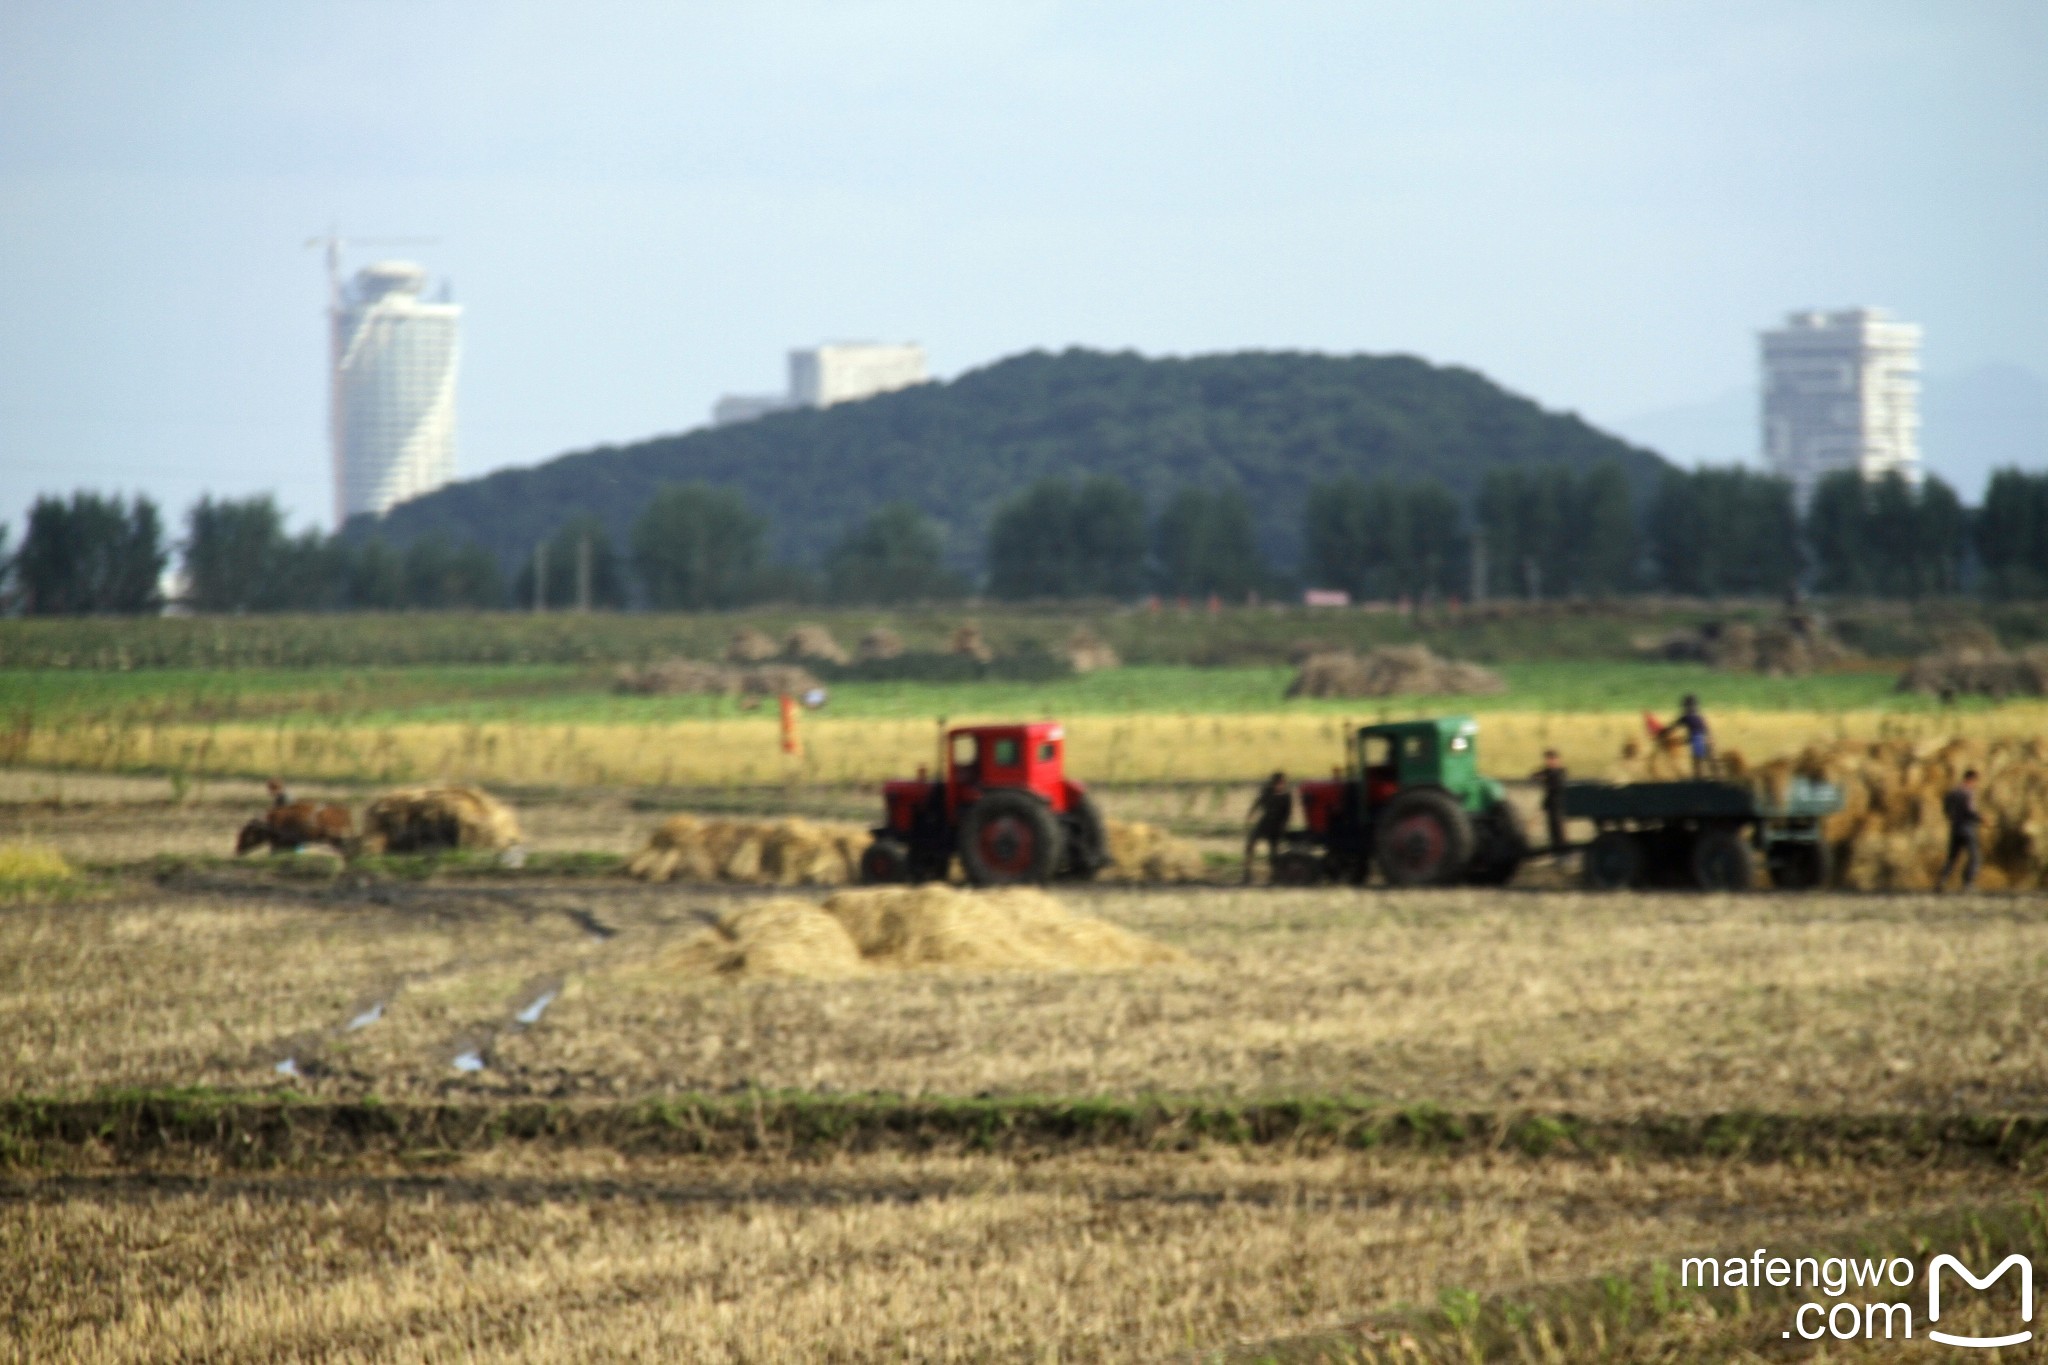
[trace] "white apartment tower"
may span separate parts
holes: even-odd
[[[447,301],[424,302],[425,271],[410,262],[381,262],[359,270],[345,288],[336,283],[331,308],[331,411],[337,524],[360,512],[380,515],[394,505],[445,485],[454,474],[455,396],[459,343],[460,307]]]
[[[1803,507],[1823,474],[1854,469],[1870,480],[1895,471],[1917,486],[1921,478],[1918,411],[1920,326],[1893,320],[1882,308],[1859,308],[1833,312],[1811,311],[1790,313],[1783,327],[1762,333],[1762,441],[1768,467],[1793,481]]]
[[[720,425],[749,420],[774,412],[802,407],[821,408],[890,392],[925,382],[928,376],[924,354],[920,345],[865,342],[841,342],[794,350],[788,353],[789,386],[786,394],[726,395],[713,406],[713,422]]]

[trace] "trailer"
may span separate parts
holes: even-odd
[[[1692,887],[1705,890],[1748,890],[1758,885],[1760,870],[1774,889],[1806,891],[1828,883],[1828,849],[1821,832],[1821,821],[1843,807],[1838,785],[1795,777],[1780,803],[1737,783],[1708,780],[1631,783],[1572,782],[1562,789],[1563,815],[1594,822],[1597,833],[1582,851],[1582,879],[1589,889],[1617,890],[1635,887]]]

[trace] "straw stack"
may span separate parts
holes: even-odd
[[[793,818],[764,821],[706,819],[686,814],[672,817],[653,832],[648,843],[627,865],[627,874],[648,881],[676,880],[771,885],[842,885],[857,880],[859,858],[870,836],[861,827],[847,824],[823,824]]]
[[[1121,667],[1122,661],[1116,650],[1086,626],[1076,628],[1067,640],[1062,653],[1076,674]]]
[[[1836,884],[1857,890],[1922,890],[1931,888],[1945,858],[1949,832],[1942,801],[1968,768],[1979,771],[1985,866],[1978,885],[1986,889],[2040,889],[2048,886],[2048,742],[2041,739],[1953,740],[1942,741],[1836,742],[1758,765],[1746,778],[1773,799],[1781,799],[1792,776],[1835,782],[1843,789],[1844,809],[1826,821],[1822,831],[1833,853]]]
[[[972,892],[936,884],[914,887],[882,887],[840,892],[820,904],[782,898],[724,912],[715,925],[670,952],[663,965],[677,975],[830,979],[888,971],[1109,971],[1182,962],[1185,956],[1173,948],[1069,909],[1047,894],[1027,887]]]
[[[899,633],[885,626],[876,626],[865,633],[857,644],[856,658],[862,662],[878,662],[900,657],[905,651],[905,644]]]
[[[777,657],[778,647],[773,639],[764,632],[754,627],[748,626],[736,631],[725,652],[726,661],[737,664],[755,664],[765,662]]]
[[[1105,820],[1105,835],[1112,864],[1098,875],[1098,880],[1112,882],[1186,883],[1205,880],[1206,870],[1200,851],[1191,844],[1147,823]]]
[[[1423,645],[1381,647],[1363,656],[1347,652],[1318,653],[1307,657],[1285,695],[1289,698],[1332,698],[1419,695],[1440,696],[1504,693],[1507,685],[1499,675],[1475,664],[1443,659]]]
[[[418,852],[454,849],[504,850],[522,842],[523,835],[512,810],[478,788],[465,786],[435,787],[418,786],[394,790],[374,799],[365,811],[363,847],[366,852]]]
[[[801,663],[813,662],[841,666],[849,662],[848,655],[825,626],[813,624],[800,624],[791,631],[783,646],[782,657],[792,662]]]

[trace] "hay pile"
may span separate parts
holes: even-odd
[[[724,656],[727,662],[738,664],[761,664],[778,656],[778,647],[773,639],[759,629],[752,627],[744,627],[735,633],[728,645]]]
[[[745,667],[672,658],[643,666],[624,666],[615,674],[614,691],[626,695],[708,695],[753,696],[799,695],[819,685],[816,676],[800,666],[785,664],[761,664]]]
[[[465,786],[436,787],[418,786],[390,791],[372,801],[364,813],[362,847],[366,853],[398,853],[461,849],[505,850],[523,842],[523,834],[512,810],[478,788]]]
[[[1498,674],[1475,664],[1443,659],[1423,645],[1382,647],[1362,656],[1347,652],[1317,653],[1306,659],[1284,696],[1315,698],[1380,697],[1399,695],[1463,695],[1496,694],[1506,691],[1506,683]]]
[[[1098,880],[1109,882],[1141,882],[1180,883],[1200,881],[1206,879],[1206,870],[1201,852],[1191,844],[1151,824],[1110,820],[1104,822],[1106,841],[1112,864],[1098,875]]]
[[[717,881],[767,885],[843,885],[858,879],[859,858],[869,839],[867,831],[855,825],[821,824],[793,818],[765,821],[706,819],[686,814],[673,817],[654,830],[647,845],[628,862],[627,874],[647,881]]]
[[[967,657],[984,664],[991,662],[996,655],[993,649],[985,640],[977,623],[968,622],[955,629],[950,636],[947,648],[948,653]]]
[[[794,628],[784,643],[782,657],[796,663],[813,662],[842,666],[849,662],[849,656],[826,627],[813,624],[800,624]]]
[[[857,645],[856,656],[860,662],[876,662],[898,658],[905,653],[905,643],[897,632],[887,627],[877,626],[864,634]]]
[[[1077,628],[1068,639],[1061,653],[1076,674],[1121,667],[1121,658],[1113,648],[1086,626]]]
[[[1963,646],[1923,655],[1899,677],[1895,690],[1943,696],[1980,695],[1995,698],[2020,696],[2037,697],[2048,693],[2048,647],[2039,646],[2014,654],[1993,647]]]
[[[1791,777],[1800,776],[1837,783],[1843,790],[1844,809],[1824,823],[1823,833],[1833,855],[1835,884],[1857,890],[1922,890],[1930,888],[1946,856],[1948,831],[1941,800],[1970,767],[1979,771],[1985,865],[1978,885],[1986,889],[2041,889],[2048,886],[2048,742],[2040,739],[1844,742],[1818,746],[1756,766],[1746,778],[1775,800],[1782,800]]]
[[[1107,971],[1183,962],[1177,950],[1089,916],[1077,914],[1040,890],[1017,888],[975,892],[939,885],[844,890],[819,905],[782,898],[725,912],[713,926],[670,953],[663,965],[679,975],[768,976],[826,979],[897,970],[1022,971]]]
[[[1837,641],[1821,616],[1806,612],[1791,612],[1760,627],[1745,621],[1710,622],[1694,630],[1678,630],[1641,646],[1644,653],[1665,661],[1702,663],[1721,671],[1755,673],[1778,677],[1803,676],[1854,656],[1852,651]]]

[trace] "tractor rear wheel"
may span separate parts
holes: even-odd
[[[998,790],[983,797],[970,807],[960,825],[959,855],[969,881],[979,886],[1046,882],[1056,875],[1063,862],[1062,836],[1058,820],[1045,803],[1019,790]]]
[[[1506,800],[1499,800],[1484,811],[1474,823],[1477,845],[1468,880],[1477,885],[1500,886],[1512,880],[1529,851],[1528,840],[1518,812]]]
[[[888,838],[876,838],[863,852],[860,862],[860,877],[864,884],[900,883],[911,879],[909,848],[899,840]]]
[[[1638,884],[1643,878],[1645,856],[1641,840],[1631,833],[1619,830],[1608,830],[1598,834],[1583,853],[1581,872],[1584,885],[1592,890],[1611,891],[1627,889]]]
[[[1700,889],[1711,891],[1747,891],[1753,887],[1755,880],[1755,862],[1752,850],[1738,829],[1716,827],[1703,830],[1697,837],[1691,859],[1693,878]]]
[[[1446,791],[1422,787],[1396,795],[1376,822],[1375,856],[1389,884],[1400,886],[1449,885],[1462,879],[1471,862],[1475,842],[1471,819]]]

